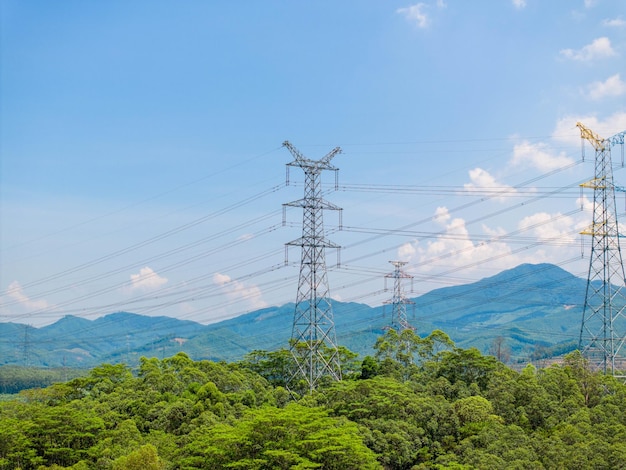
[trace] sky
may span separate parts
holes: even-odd
[[[208,324],[259,309],[296,301],[300,253],[284,244],[301,236],[302,210],[282,205],[303,198],[303,172],[291,166],[286,185],[286,165],[294,160],[284,140],[315,161],[340,146],[332,162],[340,171],[321,174],[324,198],[344,210],[323,213],[327,237],[343,248],[326,252],[330,293],[334,299],[379,306],[391,297],[388,275],[394,268],[388,261],[406,261],[406,296],[417,296],[437,288],[472,282],[524,263],[551,262],[583,278],[587,275],[590,241],[578,233],[591,223],[593,191],[579,186],[594,176],[594,149],[581,143],[578,121],[605,138],[626,130],[626,4],[621,0],[509,0],[468,2],[464,0],[265,2],[146,1],[64,2],[4,0],[0,5],[0,321],[44,326],[68,314],[93,319],[117,311],[170,316]],[[626,184],[619,147],[612,149],[616,185]],[[626,211],[625,193],[617,192],[618,217]]]

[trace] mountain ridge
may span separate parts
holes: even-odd
[[[142,356],[168,356],[182,350],[195,359],[238,360],[254,349],[274,350],[287,345],[290,337],[294,304],[290,303],[281,306],[269,307],[208,325],[166,316],[153,317],[127,312],[114,312],[93,320],[67,315],[52,324],[39,328],[13,323],[0,323],[0,364],[55,366],[65,365],[91,367],[102,362],[121,362],[134,363]],[[580,326],[586,281],[555,265],[543,263],[520,265],[472,283],[439,288],[414,298],[415,316],[409,316],[409,321],[423,337],[434,329],[442,329],[461,347],[475,346],[486,353],[496,337],[505,337],[510,350],[519,358],[532,355],[531,348],[562,347],[575,341]],[[372,354],[376,339],[392,321],[384,306],[373,307],[355,302],[341,302],[332,300],[337,343],[363,355]]]

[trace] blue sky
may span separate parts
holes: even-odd
[[[392,294],[384,291],[384,275],[393,269],[388,260],[407,260],[416,295],[440,287],[477,280],[525,262],[552,262],[582,277],[587,271],[588,242],[576,234],[591,222],[591,192],[581,193],[578,184],[593,177],[593,152],[589,144],[582,162],[578,120],[605,138],[626,129],[626,5],[622,0],[380,1],[257,2],[153,1],[61,2],[4,0],[1,6],[1,30],[0,320],[43,326],[66,314],[92,318],[122,310],[152,315],[167,315],[209,323],[263,307],[295,301],[299,253],[292,247],[285,267],[284,243],[300,236],[301,213],[290,207],[283,226],[282,204],[301,198],[303,177],[292,167],[290,186],[285,186],[285,166],[293,157],[281,144],[287,139],[309,158],[318,159],[338,145],[344,151],[333,160],[339,171],[339,191],[332,191],[333,174],[323,174],[327,199],[344,209],[340,232],[336,212],[324,214],[330,239],[342,246],[340,267],[335,252],[327,252],[331,295],[339,299],[379,305]],[[624,171],[615,171],[616,184],[626,184]]]

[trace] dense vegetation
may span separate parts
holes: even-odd
[[[88,371],[84,369],[64,368],[21,367],[4,365],[6,366],[0,366],[0,394],[13,394],[25,389],[46,387],[54,383],[65,381],[83,375],[87,375]]]
[[[325,384],[312,394],[293,395],[285,387],[291,371],[288,351],[255,351],[236,364],[192,360],[182,352],[167,359],[143,358],[137,371],[132,372],[124,365],[103,364],[84,376],[45,388],[22,391],[15,399],[0,403],[0,469],[192,469],[196,468],[273,469],[586,469],[626,469],[626,386],[615,379],[590,370],[580,353],[569,353],[562,364],[538,370],[530,365],[518,372],[475,349],[459,349],[439,330],[422,339],[409,330],[400,335],[390,329],[375,345],[376,355],[359,361],[348,350],[341,350],[345,371],[344,381]],[[291,391],[299,387],[290,383]]]

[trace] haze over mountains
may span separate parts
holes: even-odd
[[[214,324],[207,325],[165,317],[149,317],[126,312],[113,313],[93,320],[68,315],[50,326],[36,328],[14,323],[0,323],[0,364],[58,367],[90,367],[105,362],[135,364],[141,356],[168,357],[182,350],[196,360],[204,359],[233,361],[256,349],[273,350],[287,346],[292,326],[293,304],[267,308]],[[414,309],[408,307],[409,321],[423,337],[434,329],[442,329],[461,347],[476,347],[487,354],[497,338],[502,338],[511,360],[523,362],[548,354],[557,354],[576,348],[587,281],[551,264],[524,264],[474,283],[435,290],[414,299]],[[337,343],[363,356],[373,353],[372,347],[378,337],[391,322],[391,306],[372,307],[362,304],[333,301]]]

